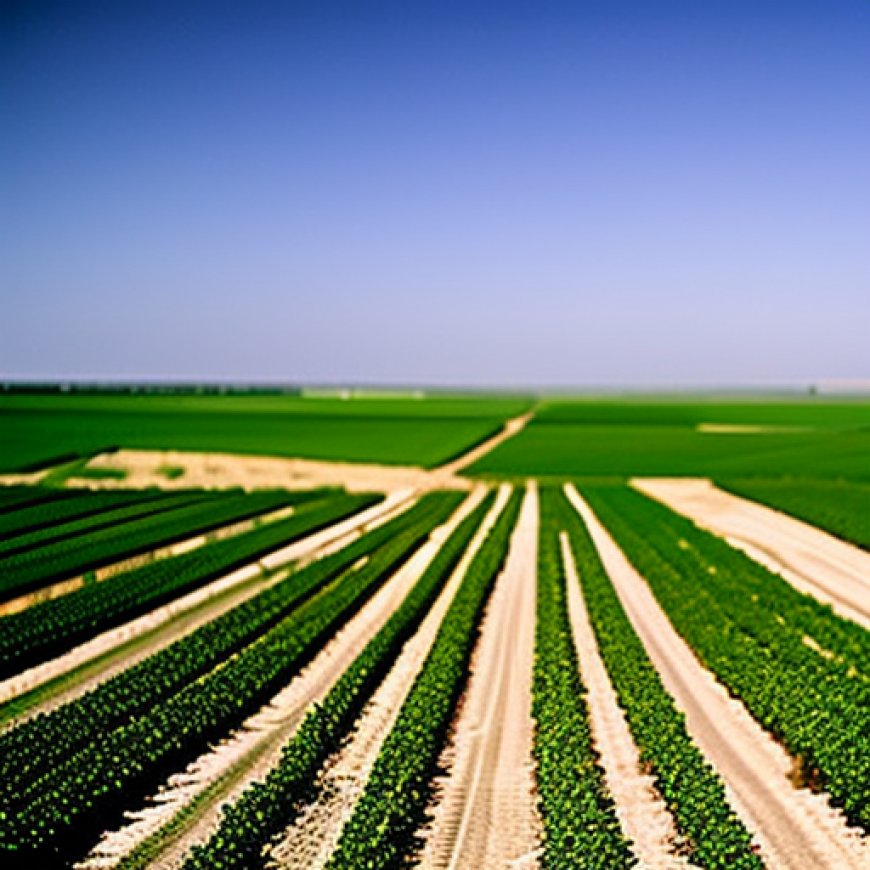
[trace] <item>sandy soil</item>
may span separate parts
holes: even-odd
[[[406,644],[396,662],[362,714],[352,736],[325,769],[319,783],[319,796],[287,830],[272,852],[269,866],[310,870],[323,867],[334,852],[343,829],[363,792],[384,740],[390,732],[412,685],[432,646],[444,616],[461,584],[469,563],[505,505],[511,488],[503,485],[497,498],[416,634]],[[486,491],[481,487],[473,493],[476,505]]]
[[[531,686],[534,645],[538,503],[536,487],[531,483],[511,540],[507,562],[486,609],[481,637],[474,655],[467,692],[455,723],[454,736],[443,760],[450,773],[440,784],[440,794],[434,803],[432,824],[426,831],[422,866],[429,868],[493,868],[537,866],[542,827],[536,806],[532,752]]]
[[[684,858],[674,854],[680,839],[673,820],[651,776],[641,772],[640,756],[600,655],[594,633],[580,588],[580,583],[567,535],[561,532],[562,557],[566,569],[568,609],[583,682],[587,690],[587,701],[592,734],[623,831],[632,842],[632,848],[641,868],[672,870],[693,866]]]
[[[770,508],[719,489],[708,479],[637,479],[631,482],[636,488],[691,519],[701,527],[718,535],[791,583],[799,590],[830,606],[840,615],[870,629],[870,553],[840,540],[806,523]]]
[[[277,521],[289,517],[296,510],[292,505],[251,519],[237,522],[184,540],[174,544],[147,551],[100,568],[92,573],[91,582],[100,582],[124,572],[161,559],[189,552],[211,542],[225,539],[253,529],[255,525]],[[0,617],[20,612],[36,604],[63,596],[82,587],[88,581],[85,574],[37,589],[32,592],[9,600],[0,604]]]
[[[771,868],[844,870],[870,867],[870,841],[848,827],[841,813],[830,807],[824,796],[794,787],[788,777],[793,767],[791,758],[701,664],[670,623],[644,579],[633,568],[604,527],[572,486],[565,491],[587,524],[599,554],[630,619],[667,688],[686,717],[687,728],[696,744],[721,775],[733,807],[756,837],[763,859]]]
[[[239,796],[252,780],[264,777],[280,758],[281,748],[295,733],[310,705],[325,696],[346,669],[399,605],[440,548],[444,535],[449,534],[468,513],[470,501],[466,499],[455,514],[389,579],[357,614],[349,620],[303,671],[266,705],[223,742],[198,758],[183,772],[175,775],[139,809],[128,814],[129,823],[105,834],[100,842],[80,866],[90,868],[111,866],[147,839],[155,835],[194,800],[199,801],[196,812],[162,843],[159,853],[151,865],[155,868],[179,868],[191,846],[207,840],[219,821],[221,807]]]
[[[452,461],[447,463],[436,470],[436,474],[449,477],[459,474],[500,445],[520,432],[534,416],[534,412],[530,411],[525,414],[507,421],[501,431]]]
[[[415,500],[409,492],[398,492],[387,497],[380,503],[329,527],[299,540],[253,564],[244,567],[129,622],[103,633],[63,655],[0,682],[0,704],[82,668],[81,679],[66,681],[59,691],[30,708],[17,722],[41,712],[46,712],[70,701],[125,669],[151,655],[280,580],[281,575],[263,579],[259,584],[249,582],[266,572],[274,572],[291,562],[305,563],[339,549],[369,529],[411,506]],[[145,643],[135,643],[145,635],[150,635]],[[235,589],[238,594],[226,594]]]
[[[697,432],[712,434],[785,434],[809,432],[815,431],[815,427],[805,426],[779,425],[733,424],[700,423],[695,426]]]

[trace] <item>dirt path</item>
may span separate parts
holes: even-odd
[[[466,499],[460,507],[340,630],[315,657],[307,667],[266,705],[223,742],[191,763],[186,770],[175,775],[137,811],[128,814],[129,823],[107,834],[80,866],[89,868],[108,867],[148,841],[149,868],[179,868],[192,845],[206,841],[219,821],[222,806],[238,797],[252,780],[264,777],[280,758],[282,747],[294,734],[310,705],[323,697],[400,604],[440,548],[444,535],[449,534],[482,497],[482,493],[473,500]]]
[[[707,479],[638,479],[631,482],[635,487],[697,523],[701,527],[725,538],[728,542],[785,579],[801,591],[832,607],[840,615],[870,629],[870,554],[804,522],[765,506],[721,490]]]
[[[628,616],[667,688],[686,717],[687,727],[694,741],[721,775],[733,806],[749,829],[755,833],[765,861],[772,868],[803,870],[810,867],[831,870],[856,870],[870,866],[870,842],[848,827],[840,813],[830,807],[824,797],[793,786],[788,778],[793,764],[785,751],[714,678],[699,662],[690,648],[675,631],[643,578],[638,574],[573,486],[567,485],[566,492],[585,522]]]
[[[560,538],[566,574],[568,609],[583,682],[587,690],[587,700],[592,735],[608,785],[616,805],[616,812],[625,835],[632,841],[632,849],[641,867],[659,870],[684,870],[692,866],[685,858],[673,854],[680,838],[674,822],[651,776],[642,772],[639,753],[602,660],[581,591],[577,570],[566,533],[562,532]]]
[[[451,477],[459,474],[500,445],[520,432],[534,416],[535,411],[531,410],[524,414],[506,421],[505,425],[498,433],[487,439],[455,459],[441,466],[436,470],[436,474]]]
[[[507,562],[486,609],[481,636],[474,654],[468,688],[455,723],[454,736],[444,758],[449,775],[444,779],[431,826],[426,832],[422,866],[429,868],[495,868],[536,866],[542,827],[536,808],[532,753],[531,685],[534,648],[538,499],[535,484],[530,482],[510,544]]]
[[[315,870],[324,866],[334,851],[343,829],[363,792],[384,740],[391,731],[409,691],[433,644],[444,616],[460,585],[471,560],[504,507],[510,495],[510,487],[505,485],[500,488],[497,498],[417,632],[406,644],[392,669],[367,706],[351,738],[329,764],[321,778],[319,796],[286,831],[281,841],[271,853],[270,867],[293,868],[297,870]]]
[[[0,704],[16,700],[14,718],[15,724],[42,712],[47,712],[72,700],[118,673],[150,656],[282,579],[284,574],[275,572],[292,562],[304,563],[323,556],[345,545],[361,534],[410,507],[415,500],[413,494],[400,491],[389,496],[380,503],[293,543],[277,551],[127,623],[103,633],[63,655],[0,682]]]

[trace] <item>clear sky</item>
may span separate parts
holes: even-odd
[[[864,0],[650,0],[559,3],[107,2],[5,2],[0,5],[0,377],[237,379],[330,382],[550,385],[777,383],[870,376],[870,4]]]

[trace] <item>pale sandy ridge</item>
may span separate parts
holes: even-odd
[[[498,491],[497,497],[416,633],[405,645],[391,670],[366,707],[351,737],[325,769],[320,779],[318,799],[308,806],[285,832],[271,854],[270,867],[293,868],[300,870],[315,870],[324,867],[335,850],[345,824],[351,817],[364,789],[384,741],[398,718],[403,704],[435,640],[445,614],[452,602],[471,561],[508,500],[511,488],[504,484]],[[481,500],[485,489],[481,487],[474,506]]]
[[[634,487],[695,522],[698,526],[726,539],[730,544],[781,576],[799,590],[832,607],[839,615],[870,629],[870,553],[784,513],[717,488],[709,479],[636,479],[632,481]]]
[[[443,758],[449,772],[432,807],[434,819],[424,833],[426,841],[421,866],[428,868],[492,868],[537,866],[543,827],[536,806],[532,749],[531,683],[534,652],[538,502],[536,485],[530,482],[510,544],[507,560],[487,606],[465,696],[454,726],[453,739]]]
[[[161,844],[161,849],[150,866],[157,868],[179,868],[192,846],[206,841],[219,823],[223,804],[235,800],[253,780],[263,778],[280,759],[282,747],[295,733],[311,704],[321,700],[398,607],[440,548],[444,535],[451,533],[470,511],[467,498],[455,513],[390,577],[356,615],[352,617],[297,676],[267,704],[224,741],[195,760],[182,772],[175,774],[138,810],[128,813],[129,823],[107,833],[79,866],[86,868],[112,867],[148,838],[156,834],[182,810],[212,787],[196,813]]]
[[[756,838],[765,863],[772,868],[835,870],[862,870],[870,865],[870,842],[849,826],[840,812],[830,806],[825,796],[792,786],[789,777],[793,762],[785,751],[716,680],[699,662],[690,648],[676,632],[644,579],[638,574],[573,485],[567,485],[566,494],[585,521],[610,579],[630,620],[667,689],[686,716],[686,724],[692,739],[722,777],[732,806]]]
[[[633,853],[639,862],[639,867],[660,870],[677,870],[692,867],[685,857],[673,853],[680,840],[674,821],[651,776],[641,771],[641,759],[627,722],[602,660],[581,590],[582,579],[578,575],[567,534],[562,530],[560,539],[567,584],[567,599],[569,616],[582,679],[587,691],[587,702],[591,732],[623,832],[631,840]]]
[[[283,574],[269,578],[263,574],[274,572],[293,562],[305,563],[339,549],[364,533],[409,508],[415,501],[413,494],[406,491],[397,491],[378,503],[333,525],[305,537],[227,575],[124,624],[101,634],[64,654],[0,682],[0,703],[4,703],[112,653],[102,666],[80,681],[33,707],[16,720],[14,724],[67,703],[125,669],[132,666],[283,579]],[[160,630],[149,643],[127,656],[123,647],[143,635]],[[234,589],[240,590],[238,595],[225,594]],[[263,583],[251,583],[258,577],[263,577]]]

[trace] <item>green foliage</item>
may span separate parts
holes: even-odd
[[[727,544],[654,501],[627,487],[583,486],[583,492],[633,564],[643,574],[677,631],[688,641],[704,665],[744,704],[752,715],[788,749],[811,779],[826,789],[851,822],[870,831],[870,636],[859,626],[836,616],[828,606],[821,605]]]
[[[404,643],[416,630],[456,565],[495,498],[491,494],[450,536],[400,607],[349,668],[320,705],[309,713],[293,740],[284,748],[281,760],[264,781],[253,784],[236,802],[225,809],[221,824],[206,845],[194,849],[185,866],[186,870],[208,870],[217,866],[242,870],[262,866],[269,842],[287,826],[311,790],[311,784],[325,759],[337,749],[373,691],[387,673]]]
[[[719,486],[736,494],[765,504],[773,508],[790,514],[849,542],[870,550],[870,483],[860,483],[841,480],[785,479],[731,479],[716,482]]]
[[[684,837],[692,864],[707,868],[761,868],[762,864],[752,846],[750,834],[729,806],[721,779],[696,747],[686,729],[683,713],[678,711],[634,630],[604,569],[594,545],[580,517],[560,493],[559,509],[581,580],[581,586],[600,653],[639,752]]]
[[[414,833],[422,823],[439,757],[461,693],[467,681],[469,660],[478,635],[478,627],[485,603],[506,557],[510,534],[519,512],[521,492],[513,495],[470,564],[464,580],[445,617],[432,648],[403,705],[392,729],[385,739],[364,791],[344,829],[336,850],[327,866],[331,870],[351,870],[376,867],[383,870],[401,867],[414,847]]]
[[[0,679],[64,652],[101,632],[141,614],[257,559],[307,534],[311,534],[372,504],[376,500],[373,496],[343,495],[299,509],[291,516],[177,556],[156,561],[117,575],[102,582],[89,584],[64,596],[38,604],[0,621]]]
[[[107,526],[99,521],[94,529],[89,517],[77,523],[83,525],[75,535],[49,541],[43,545],[36,545],[0,559],[0,599],[12,597],[155,548],[167,545],[231,523],[250,518],[281,507],[290,501],[285,492],[236,493],[218,496],[195,493],[171,496],[118,509]]]
[[[613,477],[682,475],[715,477],[797,475],[808,477],[843,477],[870,480],[870,403],[854,401],[831,402],[783,401],[732,402],[712,399],[681,402],[630,400],[544,403],[529,426],[474,464],[473,472],[488,475],[575,477]],[[763,427],[756,431],[698,431],[701,425]]]
[[[469,397],[412,399],[312,399],[289,396],[50,395],[0,395],[0,471],[14,471],[62,453],[89,454],[114,446],[132,448],[210,451],[398,464],[437,465],[464,451],[498,430],[507,417],[521,413],[529,403],[523,400]]]
[[[560,549],[559,533],[564,523],[563,495],[553,488],[542,488],[540,503],[541,519],[539,535],[537,614],[532,714],[535,721],[534,751],[540,808],[545,830],[542,865],[547,870],[569,870],[587,868],[598,870],[615,870],[634,866],[636,862],[620,827],[591,736],[588,714],[567,607],[565,574]]]
[[[248,646],[152,708],[69,755],[44,776],[31,779],[0,816],[0,851],[29,866],[37,866],[60,853],[70,860],[87,850],[106,826],[119,818],[125,806],[150,790],[244,720],[292,678],[332,634],[373,594],[385,578],[414,551],[455,506],[455,494],[432,494],[416,508],[417,521],[396,533],[365,563],[319,591]]]

